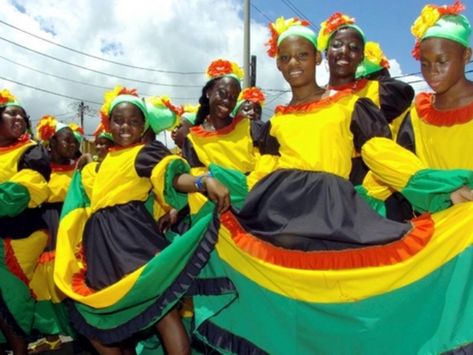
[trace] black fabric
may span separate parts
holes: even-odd
[[[37,144],[28,148],[20,159],[18,163],[18,171],[25,169],[30,169],[38,172],[44,177],[46,181],[49,181],[51,173],[50,160],[47,152],[43,146],[39,144]]]
[[[391,78],[379,78],[379,94],[381,110],[388,122],[391,123],[396,117],[400,116],[403,112],[409,108],[415,95],[414,89],[407,83]]]
[[[165,248],[169,243],[159,231],[153,218],[146,209],[145,204],[139,201],[135,201],[126,204],[109,207],[96,211],[87,222],[84,229],[83,242],[85,258],[87,266],[86,281],[91,288],[99,290],[115,282],[145,264],[159,251]]]
[[[259,146],[259,139],[262,133],[265,126],[265,122],[258,120],[251,120],[250,123],[250,132],[254,146],[257,147]]]
[[[258,183],[250,192],[242,209],[236,214],[239,221],[246,231],[274,245],[288,249],[308,251],[317,250],[338,250],[384,244],[400,239],[411,229],[411,225],[387,220],[381,217],[366,204],[358,195],[349,181],[332,174],[317,172],[297,170],[286,170],[282,169],[274,172]]]
[[[218,349],[223,349],[230,353],[237,354],[259,355],[268,354],[268,353],[254,344],[240,336],[233,334],[209,321],[205,321],[198,329],[198,332],[213,346]]]
[[[457,349],[442,353],[442,355],[473,355],[473,343],[471,343],[462,346],[458,348]]]
[[[137,156],[135,160],[135,168],[138,176],[143,177],[150,177],[153,169],[163,158],[172,154],[167,147],[163,145],[160,141],[155,140],[150,143],[144,146],[140,151]]]
[[[361,157],[354,157],[356,158],[352,158],[352,168],[350,172],[349,180],[354,186],[361,185],[363,181],[369,170],[368,166],[366,165]]]
[[[22,212],[18,215],[13,217],[0,217],[0,238],[5,238],[20,239],[24,238],[29,237],[32,233],[41,229],[47,229],[47,225],[43,218],[42,212],[40,208],[27,208]]]
[[[47,226],[48,232],[50,237],[47,245],[45,251],[51,251],[55,250],[56,246],[57,234],[59,223],[60,216],[63,204],[62,202],[57,202],[55,203],[46,203],[41,206],[42,213],[42,217],[44,221]]]
[[[190,214],[190,209],[189,205],[186,205],[185,207],[178,211],[177,220],[177,222],[170,227],[170,230],[175,233],[179,235],[183,234],[189,230],[192,224],[192,222]]]
[[[183,158],[185,158],[191,167],[205,167],[205,165],[200,161],[191,141],[186,137],[183,144],[182,150],[182,154]]]
[[[386,218],[395,221],[401,222],[405,222],[410,220],[415,217],[412,207],[410,203],[400,192],[395,192],[385,200],[386,214]]]
[[[360,98],[356,102],[352,116],[350,128],[354,136],[354,143],[356,151],[360,152],[363,144],[370,139],[374,137],[383,137],[392,138],[389,126],[382,113],[370,99],[366,98]]]
[[[259,147],[261,155],[273,155],[280,156],[279,149],[280,145],[276,138],[270,135],[271,127],[271,121],[267,121],[261,129],[257,145]]]
[[[206,296],[215,295],[220,295],[232,293],[236,293],[237,291],[233,283],[228,278],[224,277],[218,277],[220,278],[206,279],[196,279],[192,286],[187,293],[190,295],[202,295]]]
[[[415,140],[414,129],[413,131],[412,120],[409,112],[404,119],[400,127],[397,138],[397,143],[407,149],[416,154]]]
[[[187,292],[191,287],[195,279],[210,258],[210,253],[214,250],[220,225],[218,214],[214,212],[213,218],[208,228],[185,267],[166,291],[161,296],[157,297],[155,301],[152,305],[129,321],[121,325],[111,329],[100,329],[88,324],[77,309],[73,301],[66,300],[68,307],[71,320],[78,332],[89,338],[94,338],[107,345],[118,343],[130,337],[135,333],[146,327],[154,321],[157,321],[164,315],[163,312],[168,305],[177,303]]]

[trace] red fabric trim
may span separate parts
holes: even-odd
[[[109,152],[118,151],[134,147],[141,145],[144,145],[144,143],[140,142],[126,146],[123,146],[115,145],[109,148]]]
[[[38,262],[38,264],[46,264],[52,261],[54,261],[55,257],[55,251],[51,251],[47,252],[43,252],[40,256]]]
[[[9,271],[24,283],[24,284],[29,285],[29,280],[23,271],[15,255],[13,248],[11,244],[11,239],[7,238],[8,239],[4,239],[5,259],[5,263]]]
[[[419,93],[415,100],[416,109],[421,120],[431,125],[438,126],[452,126],[458,124],[463,124],[473,120],[473,102],[466,106],[455,109],[443,111],[437,110],[433,105],[433,93]]]
[[[96,292],[96,291],[89,287],[86,283],[85,279],[86,269],[83,269],[77,273],[73,274],[71,282],[72,289],[75,293],[83,296],[87,296],[92,294]]]
[[[18,148],[28,143],[30,143],[34,141],[30,140],[29,135],[25,134],[23,136],[18,139],[18,141],[11,145],[5,146],[0,146],[0,151],[4,151],[2,152],[13,150]]]
[[[73,164],[67,164],[67,165],[51,163],[50,165],[53,172],[66,172],[71,171],[75,169],[75,160]]]
[[[191,133],[197,136],[204,137],[213,137],[218,136],[225,135],[233,131],[237,125],[239,123],[244,119],[246,119],[244,117],[240,117],[235,119],[229,125],[221,129],[214,131],[208,131],[204,129],[201,125],[192,127],[190,130]]]
[[[333,251],[306,251],[290,250],[278,247],[257,238],[245,231],[231,212],[226,212],[221,217],[222,224],[231,232],[233,240],[239,248],[255,258],[283,267],[299,269],[324,270],[336,270],[369,267],[375,267],[396,264],[410,258],[424,248],[430,240],[434,231],[434,223],[430,215],[426,214],[412,220],[413,229],[401,239],[385,245],[373,246],[363,248]]]
[[[365,88],[368,83],[368,79],[361,79],[354,82],[337,86],[333,86],[327,85],[327,89],[340,91],[341,90],[346,90],[348,89],[354,91],[352,92],[357,92]]]
[[[329,97],[315,101],[306,104],[298,105],[292,105],[288,106],[280,105],[275,108],[275,114],[284,114],[299,113],[312,112],[318,109],[323,108],[329,106],[333,104],[337,101],[346,96],[352,94],[352,90],[342,90]]]

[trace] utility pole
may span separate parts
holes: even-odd
[[[243,50],[244,60],[244,69],[245,75],[244,77],[243,88],[246,88],[250,86],[250,28],[250,0],[244,0],[244,46]]]
[[[251,62],[250,66],[251,70],[250,77],[250,86],[254,87],[255,85],[256,87],[256,63],[257,59],[256,55],[251,55]]]

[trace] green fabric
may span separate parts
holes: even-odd
[[[30,200],[30,195],[28,189],[22,185],[14,182],[8,182],[0,183],[0,217],[13,217],[18,215],[26,209]]]
[[[283,40],[290,36],[297,36],[302,37],[307,40],[314,45],[314,46],[317,50],[317,34],[308,27],[300,25],[296,25],[289,28],[278,36],[277,46],[279,47]]]
[[[5,107],[14,106],[22,108],[24,111],[24,107],[17,101],[12,101],[14,102],[9,102],[3,105],[0,105],[0,107]]]
[[[436,212],[444,210],[452,205],[450,194],[465,185],[473,189],[473,171],[460,169],[450,170],[443,170],[425,169],[419,171],[413,175],[406,186],[401,192],[409,201],[417,212]]]
[[[195,311],[196,328],[208,317],[216,325],[246,339],[271,354],[438,354],[472,342],[471,321],[473,314],[473,249],[470,248],[433,273],[413,284],[395,291],[359,301],[335,304],[308,303],[287,298],[269,291],[254,283],[217,258],[212,258],[202,275],[207,278],[226,276],[235,284],[238,294],[225,294],[221,296],[197,296],[193,298]],[[202,340],[207,341],[197,330],[195,335]],[[227,352],[217,348],[222,354]]]
[[[166,170],[165,176],[164,197],[166,202],[175,209],[179,210],[186,206],[188,201],[187,198],[187,193],[178,192],[174,187],[174,178],[179,175],[185,173],[189,173],[190,168],[186,161],[179,159],[177,159],[170,162]]]
[[[229,189],[230,193],[231,202],[232,206],[238,209],[242,207],[248,193],[248,189],[245,175],[239,171],[227,168],[222,167],[213,163],[209,164],[209,170],[214,178],[215,178]]]
[[[236,116],[239,110],[242,105],[246,100],[238,100],[231,114],[233,117],[237,117]]]
[[[90,200],[86,193],[81,180],[81,172],[78,170],[76,170],[71,180],[61,213],[61,219],[69,213],[74,210],[78,208],[84,208],[90,206]]]
[[[195,123],[197,112],[186,112],[182,114],[182,118],[187,121],[187,122],[193,126],[195,125]]]
[[[140,110],[143,114],[145,121],[145,123],[143,133],[149,128],[149,119],[148,114],[147,107],[143,99],[140,98],[132,95],[119,95],[112,101],[108,114],[110,115],[113,110],[118,104],[126,102],[134,105],[140,109]]]
[[[461,15],[445,15],[440,18],[435,24],[428,29],[422,38],[422,40],[433,37],[440,38],[448,39],[456,42],[468,48],[470,46],[471,26],[468,20],[465,16]]]
[[[157,106],[146,100],[146,104],[148,112],[148,116],[149,124],[155,134],[159,134],[162,131],[169,128],[174,126],[177,120],[177,115],[167,107],[163,105],[161,106]]]
[[[355,76],[357,79],[365,77],[371,74],[379,71],[383,69],[383,66],[374,63],[365,58],[362,62],[357,68]]]
[[[4,242],[0,238],[0,298],[2,298],[7,307],[9,312],[15,319],[19,327],[27,334],[29,334],[32,328],[34,315],[35,303],[28,286],[18,278],[11,273],[5,263],[5,257]],[[0,330],[0,343],[2,343],[2,333]]]
[[[65,303],[54,303],[50,301],[42,300],[44,301],[37,301],[35,307],[34,329],[38,330],[41,334],[48,335],[53,335],[58,334],[72,336],[75,334],[69,320],[69,315]]]
[[[377,199],[369,195],[368,196],[368,192],[364,186],[360,185],[354,187],[359,196],[375,211],[380,215],[384,217],[386,217],[386,209],[385,202],[382,200]]]
[[[363,31],[359,26],[352,24],[346,24],[348,25],[343,25],[338,28],[331,33],[329,37],[329,39],[327,43],[327,47],[329,45],[333,35],[339,30],[345,28],[351,28],[355,30],[361,35],[364,44],[365,42],[366,44],[366,37]],[[328,49],[326,48],[319,48],[321,51]]]
[[[212,215],[208,214],[193,225],[193,228],[182,237],[176,239],[166,248],[148,262],[133,288],[121,299],[113,305],[108,307],[97,309],[76,302],[75,304],[78,310],[90,325],[102,329],[111,329],[125,323],[144,311],[156,301],[157,297],[166,291],[186,266],[203,236],[211,219]],[[183,295],[175,295],[175,300],[167,305],[161,314],[152,319],[148,325],[149,327],[156,322],[170,309],[178,302]]]
[[[113,135],[112,137],[111,133],[107,132],[103,131],[105,132],[101,132],[98,136],[100,138],[105,138],[113,142]]]

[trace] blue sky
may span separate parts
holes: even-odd
[[[372,40],[380,43],[385,53],[389,59],[395,58],[400,63],[403,73],[407,74],[419,71],[419,64],[409,55],[415,41],[410,32],[410,26],[420,13],[423,6],[429,3],[442,5],[453,3],[434,0],[400,0],[394,1],[372,0],[282,0],[251,0],[251,16],[253,20],[264,23],[269,21],[256,9],[260,10],[270,18],[274,19],[280,16],[289,17],[296,16],[287,4],[293,5],[318,29],[320,23],[333,13],[337,11],[345,13],[355,18],[358,25],[364,30],[368,40]],[[463,0],[466,7],[465,15],[473,22],[473,0]]]

